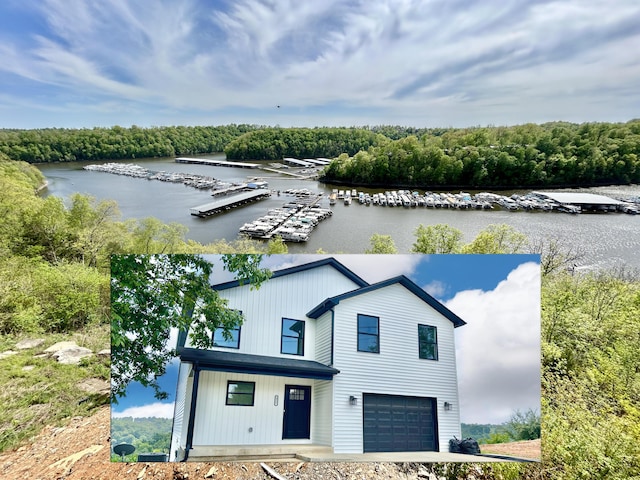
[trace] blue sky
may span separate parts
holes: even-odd
[[[213,125],[237,123],[295,126],[400,124],[421,127],[504,125],[551,121],[626,121],[638,116],[640,101],[640,64],[637,60],[637,46],[640,42],[640,3],[636,0],[597,1],[593,0],[507,0],[496,2],[477,0],[338,0],[308,1],[286,0],[41,0],[37,1],[5,0],[0,3],[0,128],[186,125]]]
[[[373,283],[402,274],[408,277],[435,297],[466,321],[467,325],[456,330],[456,350],[462,421],[466,423],[501,423],[508,420],[514,410],[540,409],[540,278],[539,255],[424,255],[408,254],[403,255],[332,255],[339,261],[368,282]],[[167,401],[159,402],[154,399],[152,390],[134,384],[112,410],[114,416],[149,416],[172,417],[178,365],[173,365],[161,385],[171,395]],[[275,255],[264,260],[263,265],[273,270],[317,260],[329,255]],[[218,256],[209,256],[215,266],[214,283],[224,282],[232,278],[227,272],[222,271]]]

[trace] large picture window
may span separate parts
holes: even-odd
[[[418,325],[419,347],[419,358],[423,359],[436,360],[438,359],[437,341],[437,330],[435,326],[422,325]]]
[[[300,355],[304,355],[304,340],[305,322],[303,321],[284,318],[282,320],[282,330],[281,353],[285,354]]]
[[[357,320],[358,336],[358,344],[357,349],[360,351],[374,353],[379,353],[380,349],[379,340],[379,317],[376,317],[362,314],[358,314]]]
[[[255,382],[228,381],[227,390],[226,405],[235,406],[254,406]]]
[[[229,333],[229,338],[225,337],[223,328],[218,328],[214,330],[213,337],[213,346],[218,347],[230,348],[239,349],[240,337],[240,326],[230,330]]]

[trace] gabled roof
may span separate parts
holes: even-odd
[[[399,284],[403,286],[452,322],[456,328],[464,325],[467,323],[452,312],[441,303],[430,295],[404,275],[396,277],[373,284],[336,296],[327,299],[307,313],[307,316],[311,318],[317,318],[338,304],[343,300],[395,284]]]
[[[330,257],[316,261],[284,269],[278,270],[273,272],[271,279],[312,269],[322,267],[328,265],[334,268],[355,283],[360,287],[364,287],[370,284],[364,280],[339,262],[334,258]],[[223,290],[239,286],[239,281],[237,280],[227,282],[213,285],[214,290]]]
[[[332,380],[333,376],[340,371],[315,361],[247,354],[189,348],[183,348],[179,354],[181,361],[197,364],[200,369],[249,374],[269,375],[326,380]]]

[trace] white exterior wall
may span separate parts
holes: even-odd
[[[191,370],[191,364],[180,363],[177,384],[172,431],[172,435],[169,461],[175,461],[178,449],[185,446],[185,436],[186,428],[184,424],[187,417],[184,410],[188,411],[188,406],[185,410],[185,402],[188,395],[190,401],[190,397],[187,393],[188,376]]]
[[[327,444],[327,433],[322,426],[327,414],[331,409],[331,395],[327,391],[327,385],[332,382],[307,379],[207,371],[200,372],[193,441],[193,446],[281,444],[291,443],[295,444],[314,443]],[[282,439],[284,408],[285,385],[311,385],[311,439]],[[227,380],[255,382],[254,406],[226,406]]]
[[[431,308],[423,301],[399,284],[390,286],[343,300],[335,308],[335,332],[334,367],[342,372],[334,377],[333,447],[336,453],[363,453],[363,393],[401,395],[437,398],[437,416],[440,451],[448,451],[448,440],[454,435],[460,438],[459,409],[454,340],[454,328],[452,322]],[[357,314],[365,314],[379,317],[379,335],[380,353],[357,352]],[[420,359],[418,351],[418,324],[437,326],[438,361]],[[357,405],[353,406],[348,403],[351,395],[357,397]],[[444,411],[445,400],[453,405],[451,410]]]
[[[221,297],[228,299],[228,308],[242,310],[245,320],[241,328],[240,349],[234,349],[214,347],[213,350],[309,360],[316,360],[316,321],[305,316],[307,312],[329,297],[359,288],[356,284],[329,265],[271,279],[263,283],[259,290],[251,290],[248,285],[219,291]],[[304,348],[304,356],[281,354],[282,317],[305,321]],[[187,347],[191,345],[187,339]]]
[[[331,357],[332,339],[332,312],[329,311],[324,314],[315,320],[316,326],[316,356],[315,360],[326,365],[331,365],[332,361]]]
[[[319,445],[332,446],[333,438],[332,434],[333,416],[332,412],[333,390],[333,381],[322,381],[318,380],[312,388],[312,412],[311,437],[313,445]]]

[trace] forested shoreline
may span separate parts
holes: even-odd
[[[636,120],[622,124],[600,123],[573,124],[567,123],[530,124],[511,127],[495,127],[464,129],[449,129],[443,132],[427,132],[420,136],[411,136],[379,143],[354,155],[342,154],[326,168],[322,179],[326,182],[376,186],[394,185],[426,188],[504,188],[593,186],[607,184],[627,184],[640,182],[640,121]]]
[[[285,157],[304,158],[326,157],[334,159],[321,175],[321,180],[328,183],[376,187],[409,187],[429,189],[473,189],[548,188],[640,183],[640,119],[623,123],[588,123],[578,124],[559,122],[498,127],[446,128],[415,128],[396,126],[289,128],[242,125],[199,127],[120,127],[85,129],[0,130],[0,151],[12,159],[33,163],[125,159],[218,153],[224,151],[229,160],[281,160]]]

